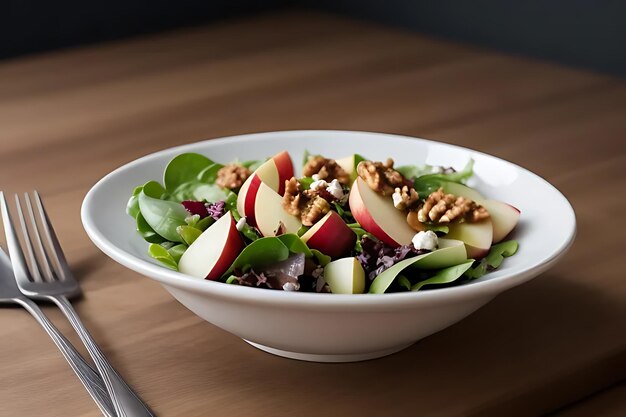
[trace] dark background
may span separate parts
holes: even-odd
[[[57,0],[3,0],[0,6],[0,58],[7,58],[40,51],[109,40],[183,26],[198,25],[255,13],[265,13],[286,8],[297,8],[319,10],[375,21],[429,34],[476,44],[509,52],[533,56],[575,66],[626,76],[626,2],[617,0],[538,0],[516,1],[486,0],[445,0],[439,1],[409,0],[179,0],[175,2],[163,0],[117,0],[101,1]]]

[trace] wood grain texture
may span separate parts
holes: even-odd
[[[378,416],[535,415],[557,409],[617,382],[626,368],[625,202],[626,178],[626,84],[622,80],[487,51],[381,27],[327,16],[292,12],[262,16],[110,44],[43,55],[0,63],[0,189],[10,193],[37,188],[42,194],[73,269],[85,292],[75,306],[109,358],[160,416]],[[92,246],[79,221],[80,202],[90,186],[111,170],[149,152],[206,138],[259,131],[313,128],[373,130],[431,138],[488,152],[531,169],[558,187],[572,203],[578,216],[578,238],[568,255],[555,267],[529,283],[505,293],[468,318],[398,354],[375,361],[338,365],[306,363],[274,357],[199,319],[171,298],[159,285],[114,263]],[[0,312],[0,416],[99,416],[98,411],[42,330],[21,309],[3,308]],[[78,341],[56,310],[45,308],[61,329]]]

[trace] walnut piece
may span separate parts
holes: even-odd
[[[251,171],[247,168],[243,166],[236,164],[229,164],[225,166],[218,170],[217,175],[216,183],[219,187],[223,188],[234,189],[239,189],[243,184],[247,178],[251,175]]]
[[[396,187],[393,195],[394,205],[398,210],[402,210],[409,209],[416,205],[419,201],[419,196],[415,189],[409,187],[405,185],[402,188]]]
[[[485,208],[472,200],[460,196],[458,197],[452,194],[445,194],[441,187],[428,196],[421,207],[417,210],[417,217],[418,221],[423,223],[429,221],[437,223],[449,223],[456,220],[464,219],[470,222],[477,222],[489,217],[489,213]]]
[[[382,162],[366,161],[361,161],[357,167],[357,173],[368,185],[371,189],[385,196],[393,194],[395,188],[406,185],[406,179],[397,171],[393,169],[394,161],[390,158],[383,164]]]
[[[312,226],[318,221],[327,213],[330,211],[330,204],[326,200],[319,196],[316,196],[308,202],[302,211],[301,216],[301,221],[304,226]]]
[[[300,216],[303,225],[307,226],[311,226],[321,219],[330,209],[330,203],[320,195],[319,191],[313,190],[306,190],[302,191],[300,185],[295,177],[293,177],[285,182],[285,194],[283,195],[282,206],[289,214],[296,216]]]
[[[350,185],[350,176],[334,159],[330,159],[319,156],[311,156],[303,168],[303,176],[310,177],[317,173],[320,180],[324,180],[330,183],[333,179],[337,179],[339,183],[346,185]]]
[[[290,214],[295,216],[299,216],[301,211],[300,206],[303,199],[300,193],[300,186],[296,178],[293,177],[285,182],[285,192],[283,196],[282,205],[285,210]]]

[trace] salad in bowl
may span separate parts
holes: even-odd
[[[291,155],[285,150],[267,159],[246,161],[214,161],[211,156],[193,152],[178,153],[166,165],[162,179],[149,181],[134,188],[125,211],[134,219],[137,231],[146,242],[149,255],[166,267],[196,278],[222,282],[226,284],[285,291],[349,294],[421,291],[458,285],[474,280],[499,267],[505,258],[515,254],[519,244],[508,237],[520,220],[520,210],[505,202],[489,198],[466,184],[473,177],[473,159],[460,171],[446,166],[414,165],[395,166],[391,157],[382,162],[355,153],[338,159],[305,151],[297,171]]]

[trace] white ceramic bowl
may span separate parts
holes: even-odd
[[[516,165],[482,153],[459,147],[425,140],[386,134],[343,131],[284,131],[245,135],[200,142],[161,151],[136,160],[110,173],[90,190],[83,203],[81,215],[84,227],[93,242],[106,254],[123,265],[162,284],[177,300],[203,319],[242,338],[254,346],[277,355],[304,360],[328,362],[357,361],[379,357],[399,351],[420,339],[452,325],[470,314],[502,292],[534,277],[547,269],[568,249],[575,235],[575,216],[571,205],[559,191],[540,177]],[[259,159],[287,149],[297,167],[304,150],[338,158],[356,152],[373,159],[394,158],[397,165],[424,163],[462,168],[470,157],[475,160],[475,178],[472,184],[488,197],[503,200],[519,208],[523,216],[513,236],[520,242],[518,254],[506,259],[501,268],[478,280],[456,287],[404,293],[348,295],[286,292],[238,286],[192,278],[160,266],[146,254],[148,245],[135,231],[134,221],[125,213],[125,205],[134,187],[152,179],[161,179],[164,168],[172,157],[183,152],[199,152],[219,161]]]

